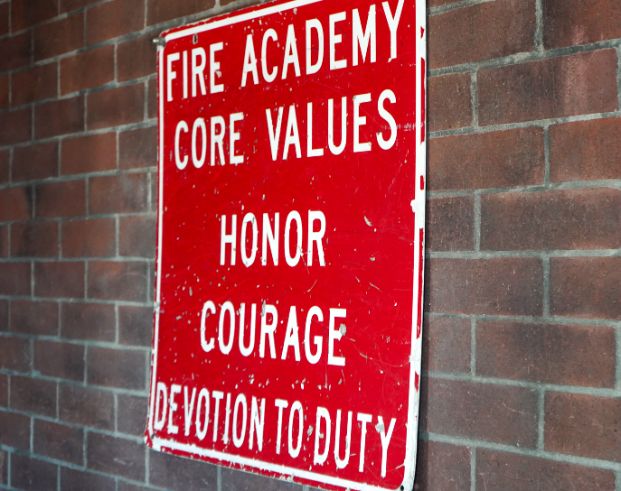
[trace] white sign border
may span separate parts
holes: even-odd
[[[425,226],[426,164],[426,137],[423,118],[426,105],[426,94],[422,91],[427,79],[421,68],[421,63],[426,61],[426,0],[413,0],[415,4],[416,29],[415,36],[419,36],[416,64],[416,130],[417,138],[416,161],[415,199],[410,204],[415,217],[414,258],[412,318],[407,433],[406,452],[404,464],[404,478],[399,490],[413,490],[416,465],[418,422],[418,414],[414,414],[414,409],[419,407],[420,387],[415,380],[420,384],[422,336],[422,325],[418,326],[418,308],[422,309],[424,284],[418,285],[419,271],[424,268],[424,259],[419,257],[419,251],[424,249],[424,235],[422,246],[417,232]],[[158,46],[158,103],[158,116],[159,136],[157,252],[156,295],[151,365],[150,402],[146,442],[157,451],[167,448],[240,466],[246,466],[280,475],[297,477],[307,480],[352,489],[363,489],[371,491],[393,491],[392,488],[377,487],[358,482],[222,452],[182,443],[155,436],[153,425],[157,368],[157,356],[161,294],[161,281],[164,180],[164,122],[163,81],[164,51],[163,46]],[[198,24],[166,34],[163,39],[167,41],[258,18],[326,0],[292,0],[278,5],[267,6],[236,15],[228,15],[204,24]],[[419,183],[425,183],[417,189]]]

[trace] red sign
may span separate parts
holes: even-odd
[[[154,449],[331,489],[409,489],[413,486],[418,418],[425,195],[425,6],[423,0],[298,0],[270,3],[168,31],[159,52],[159,198],[155,321],[147,443]]]

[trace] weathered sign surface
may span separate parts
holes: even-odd
[[[159,195],[155,322],[147,443],[159,450],[332,489],[409,489],[413,484],[418,416],[424,233],[425,161],[424,103],[425,99],[425,5],[421,0],[296,0],[271,3],[168,31],[159,50]]]

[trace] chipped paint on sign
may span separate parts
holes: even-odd
[[[414,479],[419,396],[424,248],[425,178],[425,3],[419,0],[296,0],[278,1],[166,31],[158,48],[159,122],[159,191],[156,296],[147,443],[154,449],[330,489],[412,489]]]

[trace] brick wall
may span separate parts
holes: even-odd
[[[620,72],[621,38],[621,3],[617,0],[524,0],[464,1],[430,0],[429,35],[430,80],[429,113],[430,118],[427,304],[428,308],[423,393],[422,448],[419,479],[422,489],[445,490],[621,490],[621,151]]]
[[[417,488],[424,490],[529,490],[584,489],[621,490],[621,113],[620,109],[621,4],[618,0],[429,0],[429,177],[428,260],[421,439]],[[150,335],[153,274],[156,166],[154,49],[150,40],[166,27],[241,6],[243,2],[199,0],[0,0],[0,391],[0,489],[139,489],[298,490],[302,487],[151,452],[143,445]]]

